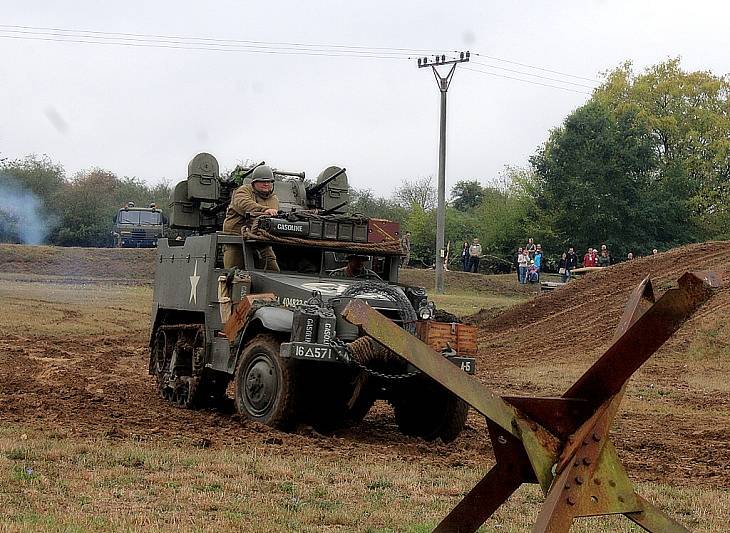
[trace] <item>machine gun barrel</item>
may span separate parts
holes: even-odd
[[[244,168],[238,167],[237,170],[240,170],[244,173],[239,178],[241,181],[250,175],[254,170],[260,166],[265,165],[265,161],[263,161],[249,168]]]
[[[305,180],[305,172],[299,172],[285,171],[274,169],[272,169],[272,172],[276,175],[286,176],[293,177],[297,177],[301,180]]]
[[[334,174],[326,179],[320,183],[307,190],[307,194],[310,196],[314,195],[318,195],[327,185],[341,175],[346,172],[346,168],[342,168]]]

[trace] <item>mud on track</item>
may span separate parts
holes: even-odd
[[[362,426],[325,437],[303,426],[296,434],[285,434],[240,419],[232,410],[191,412],[168,404],[156,396],[153,380],[147,375],[147,316],[152,292],[144,287],[130,299],[127,287],[98,283],[98,291],[117,291],[119,299],[97,299],[87,306],[77,301],[73,285],[46,290],[47,284],[39,284],[29,319],[34,325],[49,320],[59,322],[39,328],[7,329],[11,317],[2,317],[14,293],[22,293],[31,281],[0,281],[0,422],[90,438],[158,440],[217,447],[231,444],[276,446],[283,453],[301,453],[305,449],[333,455],[393,455],[416,458],[421,462],[486,468],[492,461],[483,421],[472,413],[467,430],[452,446],[434,445],[399,435],[389,407],[378,404]],[[621,413],[615,438],[620,456],[625,459],[633,479],[660,481],[676,485],[730,486],[730,388],[730,354],[726,345],[706,356],[698,352],[697,337],[726,343],[730,292],[725,288],[659,353],[650,360],[631,383]],[[730,243],[709,243],[692,246],[607,269],[512,309],[493,319],[472,318],[482,331],[477,378],[499,393],[551,395],[562,392],[596,359],[610,339],[628,293],[647,273],[655,276],[655,289],[660,293],[685,270],[730,268]],[[95,332],[83,333],[52,329],[77,320],[87,323],[89,314],[101,317]],[[44,315],[44,307],[67,311],[67,315]],[[129,315],[132,305],[141,306],[140,316]]]

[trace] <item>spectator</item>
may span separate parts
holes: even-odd
[[[527,280],[526,281],[527,272],[531,260],[528,249],[526,247],[522,253],[518,255],[519,284],[525,284]]]
[[[566,255],[566,260],[565,271],[566,279],[570,279],[572,271],[573,270],[578,267],[578,259],[573,247],[570,247]]]
[[[597,247],[593,247],[591,250],[591,254],[593,265],[593,266],[597,266],[598,264],[598,251]]]
[[[634,256],[632,252],[629,252],[627,256],[627,260],[633,260],[634,258]]]
[[[658,254],[658,250],[656,248],[652,250],[652,255],[656,255]]]
[[[598,259],[598,266],[601,267],[606,267],[610,266],[610,258],[608,254],[608,251],[604,249],[604,250],[601,251],[601,254]]]
[[[529,255],[531,261],[534,257],[536,250],[536,246],[534,243],[533,238],[528,238],[528,242],[525,248],[526,251]]]
[[[566,274],[567,254],[563,253],[559,262],[559,267],[558,272],[561,276],[561,282],[565,283],[567,280]]]
[[[482,254],[482,249],[478,238],[474,238],[471,246],[469,247],[470,265],[469,271],[475,273],[479,273],[479,267],[480,257]]]
[[[521,280],[519,266],[519,258],[523,253],[523,248],[519,246],[517,253],[513,262],[513,266],[514,266],[517,273],[517,277],[519,283]]]
[[[596,265],[595,261],[596,259],[594,255],[593,254],[593,248],[589,247],[586,254],[584,255],[583,262],[583,266],[586,267],[595,267]]]
[[[410,257],[411,251],[411,231],[406,231],[404,235],[401,239],[401,244],[402,250],[404,254],[401,261],[401,268],[405,268],[409,266]]]
[[[461,253],[462,267],[463,272],[467,272],[469,270],[470,262],[469,250],[470,246],[468,241],[464,241]]]
[[[535,254],[533,262],[537,272],[537,282],[539,282],[540,275],[542,263],[542,253],[541,246],[537,245]]]

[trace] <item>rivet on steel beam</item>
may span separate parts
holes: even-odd
[[[589,457],[585,457],[583,460],[583,463],[587,466],[591,464],[592,462],[592,461]]]
[[[567,501],[568,504],[571,505],[575,505],[576,501],[574,497],[570,496],[568,496]]]
[[[618,501],[622,503],[624,502],[624,500],[623,496],[618,496]]]
[[[503,445],[507,443],[507,440],[503,435],[499,435],[497,439],[499,443]]]
[[[592,435],[593,440],[597,442],[599,442],[601,438],[601,437],[598,433],[594,432]]]
[[[611,487],[615,487],[616,485],[614,481],[613,480],[609,480],[609,484]]]
[[[578,485],[582,485],[584,481],[583,477],[581,476],[577,476],[576,475],[575,480]]]
[[[593,503],[597,503],[598,501],[598,497],[594,495],[593,494],[590,498]]]

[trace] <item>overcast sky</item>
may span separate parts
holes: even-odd
[[[439,94],[431,72],[416,67],[416,60],[271,54],[40,41],[39,30],[21,30],[15,26],[237,40],[329,45],[329,53],[345,51],[334,45],[372,48],[469,50],[483,54],[464,66],[581,91],[573,92],[493,76],[458,68],[449,92],[447,188],[460,179],[490,180],[506,165],[523,165],[554,127],[589,97],[590,89],[486,67],[492,65],[591,86],[596,83],[486,58],[499,58],[592,79],[630,58],[638,69],[681,54],[684,67],[727,74],[730,8],[728,2],[632,1],[519,2],[345,1],[190,2],[186,1],[63,2],[26,0],[3,2],[0,31],[0,157],[18,158],[30,153],[47,154],[66,168],[67,175],[96,166],[153,183],[184,178],[189,159],[201,150],[214,154],[225,169],[244,159],[261,160],[281,169],[304,170],[312,177],[331,164],[346,166],[351,184],[387,196],[402,179],[437,173]],[[233,43],[219,41],[222,49]]]

